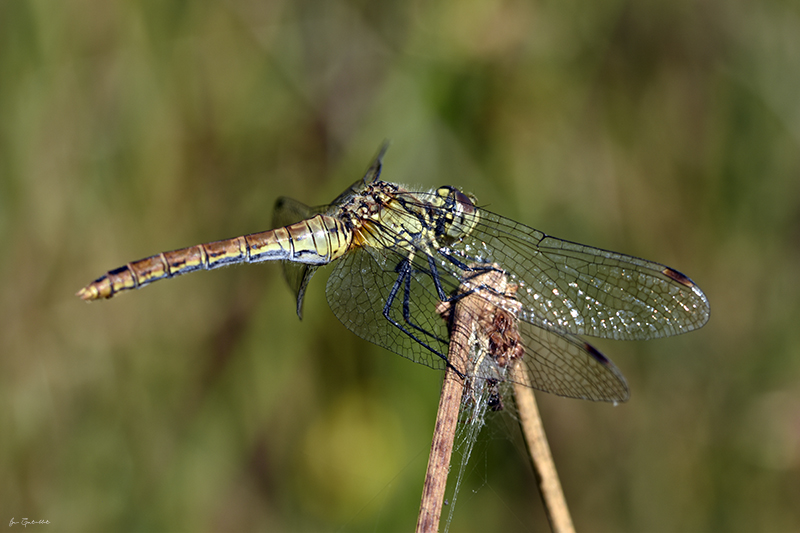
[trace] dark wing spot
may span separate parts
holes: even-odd
[[[666,267],[661,271],[664,275],[685,286],[690,288],[696,285],[688,277],[681,273],[675,270],[668,267]]]
[[[610,365],[612,364],[609,359],[604,356],[601,352],[591,345],[587,343],[584,343],[584,347],[587,353],[588,353],[594,358],[601,363],[605,365]]]

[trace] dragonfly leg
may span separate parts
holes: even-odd
[[[383,315],[390,323],[412,339],[439,357],[446,363],[448,367],[451,367],[449,360],[446,355],[442,353],[391,316],[391,310],[401,288],[403,289],[403,319],[406,324],[426,336],[431,337],[440,342],[446,343],[446,339],[440,339],[428,331],[415,324],[411,321],[410,310],[410,285],[412,270],[410,260],[404,259],[398,265],[396,269],[398,276],[390,292],[383,309]],[[464,377],[457,369],[453,369],[462,377]]]
[[[440,276],[434,260],[431,255],[427,255],[427,259],[430,270],[429,273],[434,283],[439,299],[443,302],[447,302],[451,300],[449,298],[445,293],[442,286]]]
[[[402,307],[403,311],[403,319],[406,324],[427,336],[433,338],[442,343],[448,343],[447,339],[443,339],[428,331],[412,321],[410,309],[411,291],[411,285],[412,275],[415,271],[412,266],[410,260],[404,260],[405,265],[399,264],[398,269],[405,269],[403,285],[404,290],[403,295],[403,303]]]
[[[432,256],[428,255],[428,263],[430,270],[428,273],[432,279],[440,300],[446,303],[454,303],[468,295],[481,291],[487,291],[496,295],[500,294],[492,287],[482,284],[476,286],[467,291],[459,292],[451,296],[447,296],[443,289],[438,268]],[[461,284],[475,277],[497,269],[497,268],[491,265],[470,267],[454,257],[439,250],[439,254],[452,263],[464,273],[461,279]]]

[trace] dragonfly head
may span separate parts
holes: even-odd
[[[453,186],[442,186],[436,192],[439,207],[444,215],[437,226],[437,235],[454,240],[458,240],[470,234],[477,224],[480,216],[475,203],[475,198],[462,192]]]

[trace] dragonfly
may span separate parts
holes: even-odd
[[[527,370],[529,386],[555,395],[616,403],[629,400],[629,388],[622,374],[608,358],[581,337],[585,336],[623,340],[653,339],[685,333],[702,327],[710,317],[709,299],[689,277],[663,264],[551,237],[542,232],[479,207],[476,198],[450,185],[427,191],[417,191],[380,179],[385,144],[362,177],[328,205],[313,207],[283,196],[277,200],[271,230],[160,253],[109,271],[76,293],[82,300],[98,300],[182,274],[236,264],[282,261],[285,277],[296,298],[296,313],[302,318],[304,296],[312,275],[322,266],[335,263],[327,281],[326,297],[333,314],[356,335],[403,356],[436,369],[448,368],[449,322],[442,317],[441,307],[472,293],[514,316],[523,348],[513,352]],[[468,376],[496,380],[502,363],[483,363]],[[494,271],[508,281],[508,289],[499,295],[497,289],[480,283],[480,278]]]

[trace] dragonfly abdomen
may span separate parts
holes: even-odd
[[[341,220],[325,215],[319,215],[286,227],[224,240],[207,243],[159,254],[130,263],[107,273],[78,292],[78,296],[85,300],[109,298],[122,291],[139,288],[155,281],[199,270],[208,270],[239,263],[284,260],[315,265],[325,264],[345,254],[352,240],[352,233]]]
[[[346,253],[353,239],[352,231],[346,227],[342,220],[326,215],[316,215],[316,216],[282,228],[245,236],[249,252],[248,262],[259,262],[271,260],[285,260],[314,265],[326,264]]]

